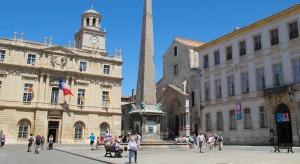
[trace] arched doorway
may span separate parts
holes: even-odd
[[[180,134],[180,102],[178,98],[174,98],[176,99],[172,99],[172,101],[170,101],[170,104],[167,113],[168,124],[169,134],[168,133],[169,138],[174,138]]]
[[[110,132],[110,127],[108,123],[104,122],[102,123],[101,123],[99,127],[100,129],[100,136],[105,136],[105,133],[110,133],[109,130]]]
[[[293,143],[292,135],[292,131],[291,120],[290,111],[287,105],[285,104],[281,104],[276,108],[275,115],[275,120],[277,129],[278,143],[281,144],[288,144]]]

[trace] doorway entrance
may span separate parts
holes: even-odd
[[[53,140],[55,144],[57,141],[57,139],[58,135],[57,137],[59,126],[59,121],[49,121],[48,124],[48,135],[47,140],[51,134],[53,136]]]
[[[291,120],[290,111],[287,105],[285,104],[280,104],[277,108],[275,112],[275,118],[277,130],[278,142],[280,144],[292,144],[293,142],[292,135],[292,131]]]

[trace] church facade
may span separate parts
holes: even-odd
[[[49,43],[39,43],[25,40],[22,38],[4,39],[0,38],[0,126],[7,138],[7,143],[25,143],[30,134],[37,135],[42,135],[46,138],[52,134],[56,143],[88,143],[88,136],[92,133],[99,137],[103,132],[107,130],[114,136],[120,135],[121,127],[121,96],[122,74],[122,60],[120,52],[112,55],[107,53],[105,44],[106,36],[106,32],[101,29],[101,15],[93,9],[85,11],[82,15],[80,29],[75,35],[75,45],[66,47],[53,45]],[[64,80],[66,87],[72,91],[73,96],[64,96],[62,91],[59,88],[59,79]]]
[[[174,38],[173,42],[169,47],[163,57],[164,61],[163,66],[163,77],[157,83],[157,101],[162,104],[162,108],[165,114],[161,123],[161,134],[162,138],[172,138],[176,136],[190,135],[195,132],[197,133],[201,125],[200,114],[200,86],[198,85],[199,77],[199,61],[198,52],[194,51],[194,48],[201,46],[203,43],[182,38]]]

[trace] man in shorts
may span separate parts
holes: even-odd
[[[90,138],[89,136],[90,142],[91,150],[94,150],[94,143],[95,137],[93,133],[91,133]]]

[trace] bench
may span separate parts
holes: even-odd
[[[287,149],[288,150],[287,153],[291,152],[294,153],[292,149],[292,145],[290,144],[281,144],[279,145],[273,146],[275,150],[273,151],[276,152],[280,152],[280,149]]]
[[[123,149],[115,150],[113,146],[109,145],[105,145],[104,148],[105,146],[105,152],[106,150],[105,157],[123,157],[121,155],[123,151]],[[114,156],[111,154],[114,153]]]

